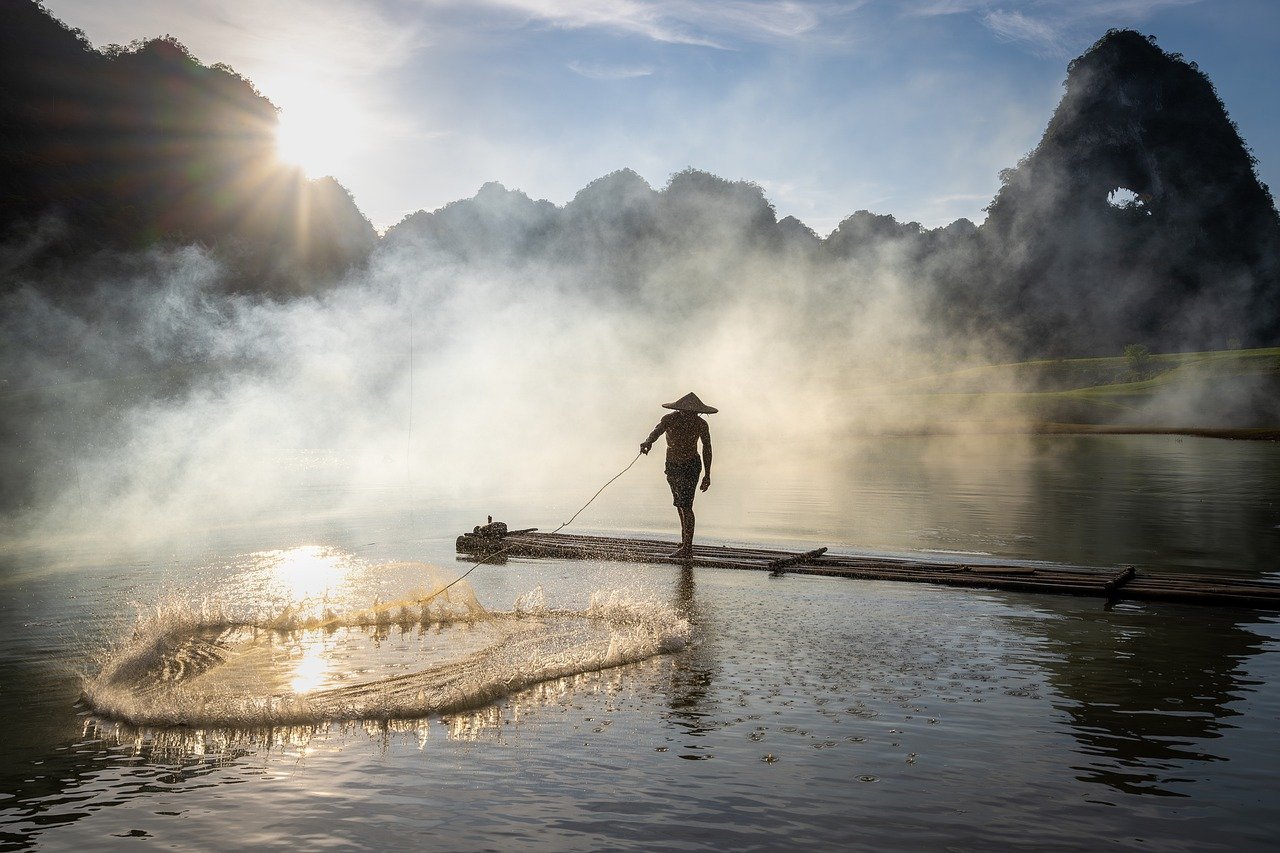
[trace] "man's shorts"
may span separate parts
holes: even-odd
[[[702,468],[701,460],[697,455],[686,460],[667,461],[665,471],[673,496],[673,506],[680,508],[691,508]]]

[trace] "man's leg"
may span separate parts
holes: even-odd
[[[695,521],[692,504],[697,482],[697,478],[701,468],[701,461],[695,457],[683,469],[678,465],[668,467],[668,481],[672,490],[673,502],[676,507],[681,527],[681,543],[677,550],[668,556],[675,557],[689,557],[691,552]]]
[[[671,556],[689,556],[691,552],[695,518],[691,507],[677,507],[681,528],[681,545]]]

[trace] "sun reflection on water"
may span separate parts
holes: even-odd
[[[293,672],[290,682],[290,689],[295,693],[300,694],[314,691],[324,683],[330,669],[330,657],[324,641],[317,639],[301,645],[301,654],[293,665]]]
[[[295,603],[327,596],[348,579],[354,565],[349,555],[339,551],[318,546],[302,546],[294,548],[269,552],[264,555],[266,568],[270,571],[271,584]]]

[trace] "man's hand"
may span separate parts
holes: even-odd
[[[711,479],[709,474],[706,474],[701,482],[700,491],[705,492],[708,490],[711,484]]]
[[[646,441],[640,444],[640,453],[647,455],[651,449],[652,445],[651,443]]]

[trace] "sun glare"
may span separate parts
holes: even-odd
[[[272,578],[276,586],[293,601],[299,603],[320,597],[332,591],[346,580],[351,569],[350,563],[341,553],[314,546],[305,546],[270,553]]]
[[[301,652],[293,663],[293,672],[290,681],[290,689],[297,694],[312,692],[324,684],[330,668],[330,661],[323,640],[314,639],[302,645]]]
[[[277,152],[280,159],[301,167],[309,178],[314,178],[328,175],[339,176],[352,161],[359,146],[359,136],[354,122],[344,123],[335,116],[321,112],[299,110],[281,110],[277,132]]]
[[[358,99],[349,92],[328,82],[318,81],[295,69],[276,73],[267,72],[261,75],[262,88],[279,108],[276,142],[278,158],[298,166],[311,178],[329,175],[339,177],[353,166],[365,145],[369,123]]]

